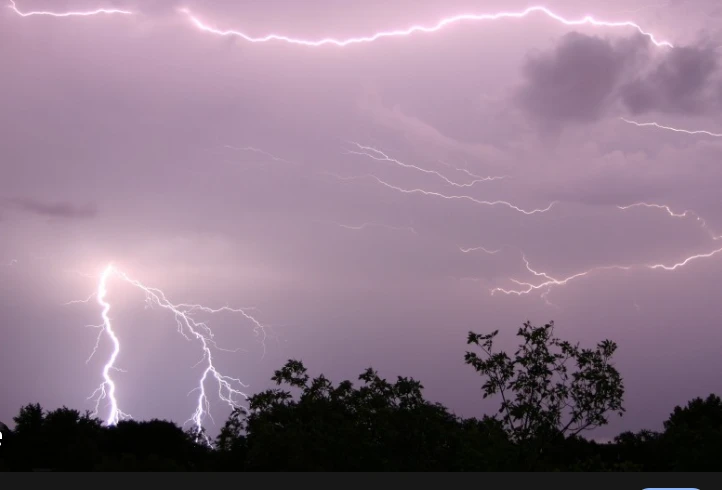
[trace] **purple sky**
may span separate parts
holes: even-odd
[[[607,337],[620,343],[617,365],[626,380],[628,413],[597,433],[605,438],[627,429],[658,428],[675,404],[720,390],[722,333],[719,280],[722,252],[670,270],[645,268],[656,263],[672,266],[691,256],[721,249],[722,137],[635,126],[619,119],[722,134],[722,10],[716,0],[653,2],[622,0],[555,1],[544,5],[567,19],[631,20],[675,48],[658,47],[631,27],[567,26],[536,12],[523,19],[460,22],[440,30],[344,46],[307,46],[278,41],[256,43],[201,31],[178,8],[185,7],[209,25],[258,37],[271,33],[309,39],[362,37],[415,24],[432,25],[451,14],[520,11],[533,4],[514,1],[189,1],[105,2],[17,0],[18,10],[63,12],[103,7],[132,10],[137,14],[77,17],[19,16],[9,8],[0,10],[0,403],[0,420],[8,423],[23,403],[93,409],[87,398],[102,381],[101,370],[112,348],[102,336],[97,354],[86,364],[97,338],[101,309],[97,303],[63,305],[94,293],[100,273],[109,262],[144,284],[161,289],[176,303],[259,308],[251,313],[268,326],[265,350],[248,320],[227,313],[207,318],[219,345],[240,352],[213,352],[222,373],[242,378],[251,394],[269,387],[272,371],[289,358],[301,358],[313,374],[325,373],[335,380],[353,378],[371,364],[387,377],[412,376],[423,381],[427,395],[467,417],[492,412],[495,402],[481,400],[481,380],[463,362],[467,331],[501,330],[500,347],[512,348],[516,329],[527,319],[538,325],[555,319],[559,336],[590,345]],[[120,408],[138,418],[169,418],[183,423],[195,409],[200,345],[179,335],[171,312],[145,306],[143,293],[117,277],[108,281],[111,320],[122,346],[114,376]],[[493,288],[524,290],[510,279],[537,285],[547,280],[526,269],[523,255],[533,270],[561,279],[598,267],[635,265],[631,270],[605,270],[523,295],[490,294]],[[362,156],[352,142],[378,149],[407,166]],[[229,414],[209,381],[211,409],[218,425]],[[617,208],[640,202],[668,205],[675,214],[691,209],[699,216],[673,217],[661,208]],[[529,216],[502,204],[493,206],[452,195],[509,203],[524,210],[552,208]],[[509,177],[474,184],[470,175]],[[251,146],[273,155],[238,149]]]

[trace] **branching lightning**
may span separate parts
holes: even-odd
[[[547,273],[533,270],[523,252],[522,257],[527,271],[543,281],[535,284],[514,279],[509,279],[520,288],[510,289],[498,287],[492,289],[490,294],[500,293],[519,296],[528,294],[534,291],[542,291],[542,298],[548,303],[547,296],[552,287],[565,285],[570,282],[597,272],[613,270],[621,270],[626,271],[634,269],[640,269],[673,271],[686,265],[694,260],[710,258],[722,252],[722,248],[716,248],[710,252],[691,255],[676,263],[670,265],[662,263],[650,264],[622,265],[597,266],[561,279],[553,277]],[[627,210],[639,207],[657,209],[665,211],[670,217],[679,218],[693,217],[709,235],[712,240],[722,240],[722,235],[715,235],[708,227],[706,221],[695,212],[690,210],[679,213],[674,211],[667,205],[641,202],[629,205],[616,207],[621,210]],[[481,247],[467,249],[461,249],[462,253],[480,249],[488,253],[492,252]]]
[[[722,133],[714,133],[709,131],[703,130],[689,130],[677,128],[666,126],[661,125],[655,122],[645,122],[643,123],[634,121],[621,117],[620,118],[623,122],[634,125],[640,127],[655,127],[661,129],[692,135],[702,134],[714,137],[718,137],[722,138]]]
[[[504,206],[526,215],[530,215],[547,212],[553,208],[559,201],[554,201],[544,208],[528,210],[523,209],[506,201],[497,200],[493,201],[480,200],[466,195],[448,195],[437,192],[417,188],[411,189],[405,189],[388,183],[372,174],[368,174],[364,176],[358,176],[344,177],[328,172],[323,172],[324,174],[329,175],[341,181],[358,180],[367,177],[376,181],[380,184],[388,188],[404,194],[421,194],[427,196],[432,196],[449,200],[466,200],[480,205],[495,206]]]
[[[101,8],[92,10],[84,11],[53,12],[51,11],[34,11],[24,12],[18,9],[14,0],[10,0],[8,7],[14,11],[18,15],[23,17],[38,16],[48,16],[61,18],[66,17],[82,17],[93,16],[103,14],[116,14],[131,15],[134,13],[126,10],[114,9],[109,9]]]
[[[471,173],[468,169],[456,167],[446,162],[439,160],[439,163],[443,165],[453,169],[459,172],[464,173],[473,179],[478,179],[483,181],[486,180],[496,180],[505,179],[510,177],[509,175],[505,175],[494,177],[484,177]]]
[[[351,150],[345,150],[344,154],[362,155],[377,161],[383,161],[395,164],[402,167],[416,170],[420,172],[437,176],[449,185],[460,188],[472,187],[477,183],[502,179],[508,176],[480,177],[475,176],[467,171],[464,172],[476,179],[468,183],[458,183],[451,180],[447,177],[437,171],[425,169],[411,164],[404,163],[396,159],[390,157],[385,153],[373,147],[365,146],[355,142],[349,142],[357,147],[361,151]]]
[[[673,271],[686,265],[695,260],[712,257],[722,252],[722,246],[707,253],[697,254],[689,256],[679,262],[669,265],[661,263],[653,264],[625,265],[614,265],[594,267],[582,272],[577,273],[561,279],[555,278],[544,272],[539,272],[532,269],[526,257],[522,256],[527,270],[535,276],[543,279],[543,281],[537,284],[510,279],[510,281],[521,287],[518,289],[507,289],[499,287],[491,289],[491,294],[493,295],[498,292],[508,295],[515,295],[520,296],[528,294],[534,291],[541,290],[545,299],[552,287],[565,285],[570,282],[576,279],[587,276],[595,272],[599,272],[609,270],[622,270],[626,271],[634,269],[641,269]]]
[[[221,36],[228,36],[237,37],[252,43],[263,43],[273,41],[279,41],[292,44],[314,47],[329,45],[343,47],[355,44],[370,43],[385,38],[410,36],[415,33],[434,33],[448,26],[466,21],[492,21],[504,19],[521,19],[535,13],[541,13],[554,20],[568,26],[590,25],[595,27],[628,28],[636,29],[640,34],[647,37],[657,46],[674,47],[669,41],[660,41],[652,34],[644,30],[636,23],[629,21],[610,22],[598,20],[588,15],[576,20],[570,20],[563,17],[542,6],[533,6],[518,12],[502,12],[490,14],[463,14],[447,17],[430,26],[414,25],[405,29],[400,29],[378,32],[368,36],[341,39],[327,38],[312,40],[291,37],[278,34],[270,34],[260,37],[254,37],[237,30],[224,30],[211,27],[202,21],[187,9],[180,9],[199,30]]]
[[[714,240],[722,239],[722,235],[715,235],[708,227],[706,220],[704,219],[695,212],[690,210],[686,210],[681,213],[674,213],[669,206],[644,202],[640,202],[625,206],[616,206],[622,210],[626,210],[637,207],[644,207],[664,210],[670,217],[680,218],[693,217],[696,221],[700,223],[701,228],[705,230],[710,236]]]
[[[328,37],[316,40],[301,39],[279,34],[269,34],[265,36],[255,37],[237,30],[224,30],[215,28],[208,25],[201,20],[187,8],[177,10],[186,16],[199,30],[221,36],[230,36],[237,37],[252,43],[263,43],[273,41],[279,41],[287,43],[312,47],[318,47],[328,45],[343,47],[355,44],[369,43],[386,38],[405,37],[418,33],[433,33],[441,30],[446,27],[463,22],[493,21],[507,19],[522,19],[537,13],[542,14],[566,26],[576,26],[587,25],[597,27],[622,28],[631,28],[636,30],[642,35],[650,39],[652,43],[659,47],[674,47],[670,42],[658,40],[652,33],[646,31],[633,21],[610,21],[598,20],[589,14],[579,19],[567,19],[543,6],[531,6],[521,11],[513,12],[506,11],[494,13],[478,14],[461,14],[443,18],[435,24],[427,26],[419,25],[413,25],[404,29],[398,29],[377,32],[369,36],[353,37],[342,39],[337,39]],[[103,14],[114,14],[131,15],[135,12],[119,9],[98,8],[93,10],[60,12],[46,11],[21,11],[17,6],[15,0],[9,0],[8,7],[21,17],[40,16],[47,16],[59,18],[70,17],[85,17]]]
[[[110,405],[109,413],[106,419],[106,423],[110,426],[115,425],[121,420],[132,417],[130,415],[123,412],[119,409],[116,397],[116,386],[114,381],[110,375],[111,370],[117,369],[115,363],[120,352],[120,342],[114,331],[111,321],[108,315],[111,305],[106,301],[108,277],[114,272],[113,266],[108,266],[101,275],[97,291],[97,301],[102,307],[101,316],[103,320],[101,333],[105,333],[110,340],[113,346],[113,350],[102,371],[103,381],[101,384],[89,398],[95,397],[96,403],[94,415],[98,414],[101,400],[107,398]],[[93,354],[98,347],[100,335],[98,336]]]
[[[109,281],[111,277],[120,279],[145,293],[147,305],[155,305],[171,312],[174,316],[179,333],[188,340],[197,340],[200,344],[203,355],[198,364],[205,363],[205,368],[194,391],[198,392],[197,404],[194,412],[186,423],[193,423],[198,435],[202,434],[205,416],[211,417],[206,385],[210,378],[214,379],[218,387],[218,398],[232,408],[239,408],[239,398],[248,398],[242,390],[247,386],[238,379],[224,375],[218,371],[214,364],[213,350],[235,352],[236,350],[221,349],[215,342],[213,332],[206,323],[196,320],[193,315],[197,313],[215,314],[223,312],[238,313],[252,324],[257,335],[261,334],[265,354],[266,327],[246,311],[250,308],[233,308],[229,307],[213,308],[197,304],[173,304],[161,290],[147,286],[109,264],[101,275],[95,292],[89,298],[68,303],[86,303],[95,297],[102,308],[101,316],[103,324],[96,326],[101,329],[89,361],[97,350],[101,338],[104,334],[111,342],[113,350],[102,371],[103,382],[88,399],[95,399],[95,414],[99,414],[101,402],[108,401],[108,412],[105,419],[107,425],[114,425],[130,416],[119,408],[116,385],[111,375],[113,371],[120,371],[116,364],[121,347],[120,341],[113,327],[109,314],[111,305],[107,299]]]

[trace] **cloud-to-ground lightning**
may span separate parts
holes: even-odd
[[[497,180],[505,178],[507,176],[478,177],[474,180],[468,183],[460,183],[453,181],[439,172],[434,170],[425,169],[414,165],[405,163],[389,156],[381,150],[368,146],[362,145],[356,142],[349,142],[357,147],[361,151],[351,150],[345,150],[344,154],[360,155],[365,156],[374,160],[379,161],[392,163],[402,167],[412,169],[424,173],[437,176],[448,184],[455,187],[464,188],[471,187],[478,183],[483,182]],[[467,174],[471,175],[470,172],[466,171]]]
[[[530,215],[547,212],[553,208],[559,201],[553,201],[544,208],[538,208],[530,210],[526,210],[506,201],[499,200],[491,201],[482,200],[466,195],[450,195],[418,188],[407,189],[392,185],[372,174],[367,174],[363,176],[356,176],[344,177],[328,172],[321,172],[342,181],[359,180],[367,177],[376,181],[380,184],[388,188],[404,194],[418,194],[446,199],[447,200],[466,200],[480,205],[495,206],[504,206],[526,215]]]
[[[691,130],[683,129],[667,126],[662,125],[656,122],[639,122],[620,117],[623,122],[634,125],[640,127],[655,127],[659,129],[667,130],[675,132],[683,133],[691,135],[699,135],[697,134],[705,135],[722,138],[722,133],[715,133],[710,131],[704,130]]]
[[[105,419],[107,425],[113,425],[130,416],[120,409],[115,382],[111,375],[113,371],[119,371],[116,361],[120,352],[121,344],[109,315],[111,305],[107,298],[108,292],[108,283],[111,278],[117,278],[142,291],[145,295],[147,304],[151,306],[155,305],[171,312],[175,319],[178,332],[188,340],[196,340],[201,344],[202,357],[198,364],[205,362],[205,368],[194,391],[199,391],[195,411],[187,422],[192,422],[199,435],[203,429],[203,423],[206,416],[211,418],[208,395],[206,385],[211,377],[217,382],[219,399],[232,408],[239,407],[239,397],[248,398],[242,390],[246,387],[239,379],[224,375],[218,371],[214,364],[213,350],[236,351],[220,348],[215,342],[213,332],[207,324],[194,318],[195,313],[217,314],[222,312],[237,313],[253,324],[255,334],[263,334],[264,350],[266,335],[265,326],[247,312],[248,308],[233,308],[229,307],[213,308],[197,304],[173,304],[160,289],[147,286],[123,272],[111,264],[106,267],[101,275],[95,292],[88,299],[65,303],[70,304],[78,302],[86,303],[95,297],[102,308],[101,317],[103,322],[98,326],[101,330],[91,357],[97,349],[100,337],[105,334],[112,343],[113,350],[102,371],[103,382],[89,398],[95,398],[95,413],[100,412],[100,405],[105,399],[108,403],[108,412]]]
[[[101,316],[103,321],[103,325],[101,333],[105,333],[111,341],[113,346],[113,350],[102,371],[103,381],[101,384],[91,396],[96,398],[96,402],[95,413],[98,414],[100,401],[107,398],[110,406],[109,413],[105,420],[108,425],[116,425],[119,421],[130,417],[130,415],[123,412],[119,408],[116,396],[116,385],[110,374],[111,370],[117,369],[115,363],[120,352],[120,342],[114,330],[109,316],[109,312],[111,305],[106,301],[108,277],[114,272],[113,266],[109,266],[103,271],[98,285],[97,296],[97,300],[102,308]],[[98,345],[97,340],[93,354]]]
[[[638,202],[627,206],[616,206],[622,210],[627,210],[632,208],[641,207],[658,209],[663,210],[671,217],[680,218],[692,217],[700,223],[701,228],[705,230],[710,236],[714,240],[722,239],[722,234],[716,236],[709,228],[705,219],[704,219],[695,212],[690,210],[686,210],[680,213],[676,213],[667,205],[642,202]]]
[[[658,40],[653,34],[644,30],[637,24],[631,21],[620,21],[614,22],[598,20],[588,14],[581,19],[571,20],[567,19],[542,6],[533,6],[517,12],[501,12],[490,14],[463,14],[447,17],[430,26],[414,25],[407,28],[378,32],[368,36],[354,37],[344,39],[326,38],[315,40],[297,38],[278,34],[269,34],[258,38],[237,30],[224,30],[212,27],[202,21],[188,9],[180,9],[197,28],[203,31],[217,35],[238,37],[252,43],[262,43],[274,41],[313,47],[328,45],[343,47],[355,44],[369,43],[385,38],[409,36],[416,33],[433,33],[451,25],[463,22],[480,21],[491,21],[505,19],[520,19],[536,13],[542,14],[556,21],[568,26],[588,25],[597,27],[626,28],[636,29],[640,34],[648,38],[658,47],[674,47],[670,42]]]
[[[93,16],[103,14],[114,14],[131,15],[135,13],[127,10],[116,9],[100,8],[91,10],[81,11],[54,12],[52,11],[29,11],[25,12],[20,10],[17,6],[15,0],[10,0],[8,7],[18,15],[24,17],[36,16],[67,17],[82,17]]]

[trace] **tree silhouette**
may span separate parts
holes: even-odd
[[[600,342],[595,349],[584,349],[553,337],[554,322],[536,328],[528,321],[516,333],[523,341],[512,357],[504,352],[494,352],[494,341],[499,331],[484,335],[469,332],[467,344],[478,346],[484,358],[473,352],[466,352],[465,361],[486,379],[482,387],[483,397],[500,394],[501,406],[498,413],[511,439],[536,453],[558,436],[572,436],[608,423],[607,413],[616,412],[622,415],[624,411],[622,404],[624,392],[623,382],[619,373],[610,361],[617,348],[616,344],[608,340]]]
[[[610,362],[617,345],[605,340],[592,349],[584,349],[553,337],[553,323],[535,328],[527,322],[517,333],[522,343],[513,356],[493,350],[497,331],[487,335],[470,333],[467,341],[481,349],[482,357],[469,351],[464,359],[484,377],[483,396],[501,395],[501,407],[495,417],[461,418],[442,405],[425,400],[421,382],[403,376],[390,383],[370,367],[360,374],[357,385],[347,380],[335,384],[322,374],[312,379],[302,361],[290,360],[271,377],[278,387],[251,396],[247,408],[232,411],[211,449],[206,443],[205,434],[183,428],[169,420],[123,421],[109,428],[89,413],[63,407],[47,412],[38,404],[23,405],[14,419],[15,429],[3,434],[0,470],[103,471],[355,471],[722,471],[722,400],[716,395],[690,400],[684,407],[676,406],[660,431],[621,432],[611,443],[599,443],[585,439],[581,432],[607,423],[608,413],[622,412],[623,381]]]
[[[692,400],[683,408],[679,406],[675,407],[668,420],[664,422],[664,432],[661,438],[667,465],[674,471],[722,471],[722,461],[719,457],[722,453],[722,401],[718,395],[710,394],[706,399],[696,398]]]
[[[13,450],[12,459],[19,462],[27,469],[50,469],[74,471],[92,470],[97,457],[101,431],[101,422],[88,412],[83,413],[64,407],[45,413],[39,404],[30,404],[21,408],[18,415],[14,419],[16,426],[13,436]]]
[[[311,379],[301,361],[291,360],[275,374],[271,380],[301,392],[297,398],[289,390],[272,389],[250,397],[248,414],[239,410],[232,414],[217,441],[222,451],[246,455],[247,470],[295,470],[411,470],[483,468],[486,460],[470,457],[493,453],[491,438],[474,440],[471,436],[482,435],[485,431],[496,436],[497,454],[501,455],[506,434],[492,421],[466,421],[464,425],[442,405],[426,401],[422,396],[423,385],[411,378],[400,377],[392,384],[369,368],[358,377],[363,384],[357,388],[348,380],[335,385],[323,375]]]

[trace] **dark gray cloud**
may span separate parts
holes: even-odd
[[[678,47],[672,50],[646,75],[638,77],[624,85],[620,90],[621,99],[631,114],[639,114],[651,112],[660,112],[674,114],[701,114],[717,110],[721,107],[722,93],[719,89],[719,82],[715,80],[719,70],[718,56],[712,47]]]
[[[652,52],[652,48],[657,49],[645,38],[638,36],[618,41],[573,32],[562,37],[560,42],[552,51],[528,58],[523,69],[525,82],[517,94],[517,99],[527,112],[548,124],[578,123],[596,121],[612,108],[618,100],[627,110],[635,115],[653,112],[680,115],[701,115],[718,111],[722,106],[722,83],[720,79],[719,55],[714,47],[702,42],[698,45],[677,47],[661,52]]]
[[[574,32],[564,35],[560,42],[553,51],[528,58],[523,69],[526,81],[518,94],[519,101],[528,112],[546,121],[567,122],[588,122],[596,120],[605,112],[614,96],[614,92],[626,69],[634,59],[643,43],[637,38],[614,44],[608,40]]]
[[[9,198],[4,201],[4,207],[42,216],[54,218],[75,219],[86,219],[95,217],[97,213],[97,207],[93,204],[88,204],[78,205],[68,202],[46,202],[41,200],[30,198]]]

